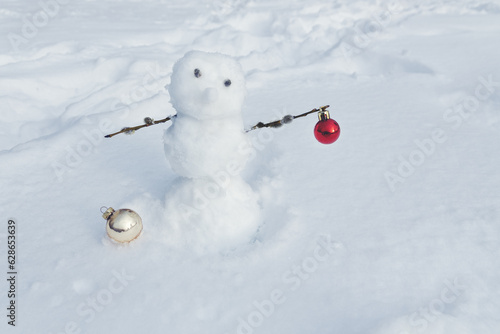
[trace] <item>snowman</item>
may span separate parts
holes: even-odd
[[[239,63],[231,57],[222,54],[190,51],[174,65],[169,90],[171,102],[177,113],[170,126],[164,133],[164,146],[166,157],[173,171],[180,176],[170,186],[166,195],[165,216],[169,227],[166,232],[174,242],[184,242],[203,250],[214,249],[218,250],[234,248],[251,240],[260,225],[260,209],[258,196],[242,178],[241,173],[248,158],[246,153],[251,146],[244,129],[241,110],[246,94],[244,75]]]

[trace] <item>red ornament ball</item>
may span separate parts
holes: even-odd
[[[330,144],[335,142],[339,138],[340,134],[340,125],[334,120],[329,118],[318,121],[314,129],[314,133],[315,137],[320,143],[325,144]]]

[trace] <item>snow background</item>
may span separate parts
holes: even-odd
[[[5,223],[0,231],[2,258],[6,259],[7,219],[14,218],[17,223],[18,312],[16,329],[2,322],[2,333],[347,333],[399,334],[430,333],[497,333],[500,327],[499,208],[500,171],[500,85],[484,87],[481,77],[499,83],[500,2],[492,1],[290,1],[65,1],[44,20],[39,2],[3,0],[0,6],[0,94],[2,121],[0,125],[0,217]],[[191,49],[230,54],[240,61],[245,71],[249,93],[243,110],[246,127],[327,104],[343,131],[337,143],[325,147],[313,139],[314,116],[297,120],[265,137],[251,133],[258,154],[245,169],[243,177],[260,196],[265,222],[252,241],[229,252],[195,252],[196,246],[174,247],[164,240],[165,226],[156,214],[174,177],[165,160],[162,139],[165,124],[142,130],[133,135],[104,139],[100,136],[141,122],[145,115],[159,119],[174,113],[166,90],[173,63]],[[144,234],[130,245],[117,245],[107,240],[100,206],[135,209],[144,220]],[[10,41],[34,15],[40,21],[36,32],[31,31],[16,49]],[[415,142],[434,138],[441,139],[426,156]],[[405,176],[391,187],[386,174],[398,175],[399,167]],[[412,172],[400,168],[411,156],[418,164]],[[318,245],[335,243],[330,252],[318,257]],[[2,304],[7,307],[7,281],[1,280]]]

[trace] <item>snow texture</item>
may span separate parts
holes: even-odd
[[[5,0],[0,6],[0,102],[2,108],[0,127],[0,265],[7,276],[7,221],[17,221],[17,327],[8,326],[8,280],[0,282],[1,333],[211,333],[234,334],[284,333],[403,334],[497,334],[500,330],[500,112],[500,2],[487,0],[381,1],[376,0],[330,1],[183,0],[23,1]],[[343,132],[333,145],[320,145],[313,136],[314,114],[279,128],[242,132],[260,121],[266,122],[326,105]],[[143,218],[143,235],[129,244],[117,244],[107,238],[100,207],[131,208]],[[176,120],[105,140],[104,135],[141,123],[147,115],[157,120],[178,113]],[[200,58],[192,49],[211,53]],[[215,53],[230,55],[221,62]],[[194,76],[194,68],[200,69],[202,77]],[[235,87],[239,94],[225,94]]]

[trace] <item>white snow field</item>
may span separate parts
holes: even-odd
[[[46,334],[77,333],[344,334],[500,334],[500,2],[484,0],[456,1],[319,1],[252,1],[162,0],[138,1],[2,0],[0,7],[0,203],[1,333]],[[166,123],[105,139],[103,135],[141,123],[147,115],[157,120],[175,114],[167,89],[173,64],[191,50],[225,53],[242,63],[248,94],[242,109],[245,128],[330,104],[331,115],[340,125],[343,133],[334,145],[317,143],[312,132],[318,117],[311,115],[275,130],[263,129],[247,133],[252,142],[251,159],[240,175],[258,196],[262,223],[228,248],[223,235],[240,232],[237,218],[232,227],[169,221],[166,209],[173,203],[183,204],[181,197],[167,196],[181,182],[168,164],[162,144]],[[107,237],[100,207],[131,208],[143,218],[143,235],[129,244],[116,244]],[[9,220],[15,223],[15,262],[10,269],[8,253]],[[239,217],[229,204],[226,214]],[[187,212],[192,222],[197,209]]]

